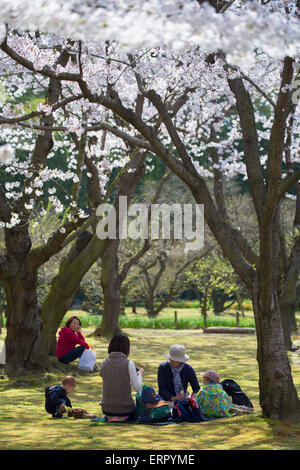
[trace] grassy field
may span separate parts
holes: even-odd
[[[163,426],[157,426],[93,423],[89,420],[54,420],[44,411],[44,387],[62,382],[63,374],[49,373],[39,377],[27,377],[9,380],[0,370],[0,450],[34,450],[38,449],[67,450],[138,450],[142,449],[157,450],[209,450],[238,450],[283,450],[300,449],[300,425],[290,425],[264,419],[260,416],[258,384],[258,370],[256,360],[256,339],[254,335],[205,335],[199,330],[191,331],[129,329],[125,330],[131,340],[131,350],[130,357],[138,366],[145,369],[144,382],[157,388],[156,375],[158,365],[165,360],[165,356],[171,344],[178,343],[184,344],[190,357],[189,363],[194,367],[200,380],[200,372],[209,368],[218,370],[222,378],[232,378],[238,381],[253,403],[258,414],[251,416],[245,416],[223,419],[207,423]],[[73,368],[72,374],[77,374],[78,385],[70,397],[73,405],[82,407],[101,416],[99,401],[101,394],[101,379],[98,373],[75,373]],[[83,333],[96,350],[99,364],[107,355],[107,339],[96,339],[92,336],[93,328],[84,328]],[[300,365],[291,362],[294,380],[300,395]]]

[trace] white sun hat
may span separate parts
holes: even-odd
[[[190,357],[185,354],[185,348],[183,345],[175,344],[170,347],[169,352],[170,353],[166,354],[166,357],[174,361],[179,362],[186,362],[189,358]]]

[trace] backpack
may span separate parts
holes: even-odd
[[[156,394],[153,388],[146,385],[144,385],[139,393],[136,394],[136,410],[139,422],[143,423],[147,423],[162,422],[169,420],[171,416],[171,411],[168,405],[165,401],[161,400],[160,396]],[[154,398],[156,403],[155,408],[146,409],[147,399],[149,395]]]
[[[50,414],[54,414],[56,412],[57,406],[52,400],[51,398],[50,391],[56,387],[54,386],[49,386],[45,388],[45,408],[46,412]]]
[[[200,409],[197,402],[194,398],[190,397],[184,400],[177,400],[174,402],[174,406],[172,414],[173,419],[177,421],[178,423],[186,421],[187,422],[200,422],[209,420],[203,415]]]
[[[253,405],[247,396],[241,389],[241,388],[234,380],[230,379],[226,379],[221,382],[224,391],[230,396],[231,396],[233,404],[241,406],[245,406],[250,408],[254,408]]]
[[[51,387],[49,387],[49,386],[45,388],[45,410],[50,414],[54,413],[56,408],[50,403],[49,395],[49,391]]]
[[[162,404],[157,404],[159,405],[155,408],[150,409],[146,410],[142,413],[141,418],[142,422],[146,423],[147,422],[163,422],[168,420],[171,416],[171,411],[168,405]]]

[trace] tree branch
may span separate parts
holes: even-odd
[[[273,100],[267,95],[261,87],[248,76],[243,73],[239,68],[227,63],[226,61],[226,68],[228,67],[234,71],[238,71],[242,78],[249,82],[271,105],[274,109],[275,108],[275,104]],[[224,58],[223,57],[223,60],[226,60]]]
[[[293,77],[293,59],[286,57],[284,61],[284,64],[280,89],[275,109],[274,118],[269,143],[267,166],[267,188],[266,203],[264,209],[264,222],[271,220],[278,201],[280,184],[282,180],[282,161],[287,121],[288,116],[293,108],[293,104],[291,98],[291,93],[286,91],[285,87],[291,84]]]
[[[278,198],[280,201],[289,190],[290,189],[297,184],[300,179],[300,170],[297,171],[291,175],[290,175],[283,180],[281,185],[280,185]]]
[[[243,137],[244,155],[252,196],[258,219],[261,221],[266,194],[266,190],[264,178],[260,161],[258,138],[254,112],[252,101],[250,96],[245,87],[242,78],[237,78],[235,79],[228,79],[228,84],[236,99],[236,103],[241,125]]]
[[[135,255],[126,263],[124,265],[120,275],[121,282],[123,282],[132,266],[134,266],[144,255],[150,248],[150,243],[149,238],[145,238],[144,244],[140,251]],[[155,204],[157,201],[162,189],[164,185],[171,175],[172,173],[170,170],[161,180],[152,199],[151,203],[148,208],[148,221],[149,223],[149,218],[151,211],[151,205]]]
[[[134,111],[124,106],[119,98],[112,98],[108,96],[98,95],[92,92],[85,81],[77,74],[63,73],[58,74],[53,72],[49,67],[44,67],[39,73],[62,80],[77,82],[85,98],[91,102],[100,104],[109,109],[134,127],[144,138],[150,145],[153,152],[161,158],[169,167],[173,171],[189,186],[197,202],[201,204],[205,204],[206,212],[206,219],[217,240],[223,248],[225,254],[230,260],[232,264],[245,283],[249,286],[252,282],[254,274],[253,268],[247,263],[230,238],[228,228],[224,224],[220,222],[220,217],[212,200],[207,186],[204,180],[199,176],[195,170],[191,172],[177,159],[170,152],[165,146],[156,134],[154,129],[146,124]],[[9,48],[5,42],[1,46],[3,51],[7,53],[19,63],[33,71],[32,63],[25,60]]]
[[[5,192],[3,190],[1,186],[0,187],[0,217],[2,221],[6,223],[10,221],[11,219],[11,210],[5,196]]]

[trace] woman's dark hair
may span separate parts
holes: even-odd
[[[123,334],[116,334],[111,340],[108,347],[108,353],[115,352],[121,352],[128,356],[130,351],[130,342],[129,337]]]
[[[65,326],[70,327],[70,325],[74,319],[77,319],[79,321],[79,325],[81,326],[81,322],[79,318],[76,316],[71,316],[67,321]]]

